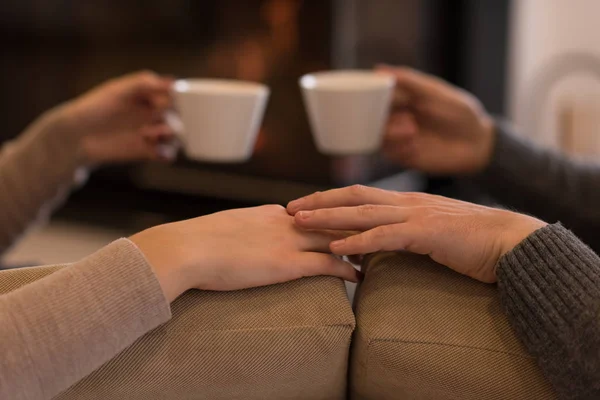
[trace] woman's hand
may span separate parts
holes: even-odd
[[[157,274],[167,298],[171,301],[186,290],[192,288],[221,291],[240,289],[274,284],[309,276],[330,275],[356,282],[359,274],[351,265],[331,255],[329,249],[329,242],[347,236],[342,232],[330,232],[299,229],[283,207],[270,205],[260,207],[225,211],[203,217],[155,227],[135,235],[131,239],[145,255]]]
[[[163,114],[171,105],[170,91],[172,80],[147,71],[133,74],[111,80],[97,87],[59,108],[70,131],[76,131],[81,139],[81,148],[85,161],[91,165],[150,160],[159,160],[168,161],[174,159],[175,151],[164,144],[173,139],[174,131],[164,122]]]
[[[500,257],[511,250],[534,231],[547,224],[532,217],[504,210],[491,208],[437,196],[419,193],[401,193],[360,186],[354,186],[314,194],[290,203],[287,208],[288,212],[295,217],[296,224],[304,229],[359,230],[359,234],[331,243],[332,253],[339,255],[351,255],[387,251],[405,250],[415,253],[428,255],[434,260],[456,271],[481,281],[491,283],[496,281],[495,267]]]
[[[482,171],[490,162],[494,143],[495,134],[492,120],[479,102],[474,96],[439,79],[408,68],[380,67],[379,72],[393,75],[396,80],[396,91],[382,149],[384,154],[391,160],[404,166],[432,174],[472,174]]]

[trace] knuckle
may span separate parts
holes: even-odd
[[[304,198],[307,199],[312,200],[316,200],[320,199],[323,195],[323,192],[321,191],[317,191],[312,194]]]
[[[414,201],[416,198],[416,193],[412,192],[397,192],[396,194],[396,198],[400,200],[409,201]]]
[[[158,77],[159,76],[155,73],[149,70],[142,70],[138,75],[139,79],[143,82],[148,85],[152,85],[153,84],[157,81]]]
[[[369,204],[364,204],[366,205],[361,205],[357,207],[357,214],[362,217],[368,217],[366,218],[372,217],[375,211],[376,207],[376,206]]]
[[[421,220],[425,226],[424,225],[424,229],[429,227],[440,217],[436,213],[432,211],[430,207],[419,207],[415,209],[415,211],[412,217],[413,221],[415,219]]]
[[[372,234],[373,239],[378,241],[388,237],[388,236],[392,234],[392,226],[388,225],[384,225],[377,228],[373,230],[373,236]]]
[[[367,188],[366,186],[358,184],[357,184],[350,186],[349,189],[350,194],[355,197],[361,197],[366,192]]]
[[[412,199],[419,199],[423,198],[423,193],[417,192],[405,192],[404,195],[409,198]]]
[[[407,251],[410,252],[418,254],[422,254],[422,253],[416,242],[413,240],[407,239],[403,240],[405,241],[399,242],[399,248]]]
[[[140,76],[145,79],[152,79],[156,77],[156,74],[152,71],[148,69],[144,69],[139,72],[139,76]]]
[[[393,73],[395,76],[396,80],[399,84],[403,83],[405,79],[407,79],[411,72],[412,71],[408,68],[404,66],[396,66],[398,67],[394,67]]]

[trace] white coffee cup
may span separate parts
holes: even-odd
[[[350,70],[314,73],[305,75],[300,80],[300,84],[314,138],[319,151],[326,154],[339,155],[365,154],[375,152],[381,145],[385,124],[389,114],[395,81],[393,77],[369,71]]]
[[[232,80],[210,79],[184,79],[175,81],[172,90],[176,112],[167,113],[167,121],[179,134],[186,155],[191,159],[208,162],[242,162],[248,160],[252,155],[258,132],[261,125],[270,91],[267,86],[257,83]]]

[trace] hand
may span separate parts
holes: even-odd
[[[347,235],[342,232],[306,231],[296,226],[292,217],[280,206],[269,205],[261,207],[226,211],[190,220],[155,227],[135,235],[131,239],[145,255],[157,274],[167,298],[172,300],[189,288],[221,291],[234,290],[285,282],[303,277],[319,275],[330,275],[356,282],[359,274],[351,265],[331,255],[329,251],[329,242]]]
[[[432,195],[417,193],[401,193],[359,186],[355,186],[314,194],[290,203],[286,210],[295,217],[296,224],[306,229],[328,229],[359,230],[359,234],[331,243],[331,249],[334,254],[341,255],[365,254],[374,252],[403,250],[428,255],[435,261],[463,274],[484,282],[491,283],[496,281],[496,265],[500,257],[511,250],[534,231],[547,224],[529,216]]]
[[[70,130],[78,132],[81,139],[81,149],[86,162],[93,165],[112,163],[151,160],[170,161],[176,153],[163,144],[172,140],[174,132],[163,120],[164,111],[171,105],[170,88],[172,83],[171,79],[159,76],[151,72],[139,72],[109,81],[88,92],[61,108]]]
[[[404,166],[432,174],[473,174],[481,171],[489,164],[493,150],[494,134],[493,122],[478,100],[470,94],[439,79],[407,68],[379,67],[380,72],[393,75],[397,81],[395,97],[383,144],[383,152],[386,157]]]

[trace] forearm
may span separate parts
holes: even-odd
[[[133,243],[127,240],[119,240],[80,262],[65,267],[51,275],[9,293],[0,293],[0,393],[0,399],[50,399],[90,373],[130,345],[138,338],[170,318],[170,308],[156,276],[142,254]],[[9,288],[7,281],[18,282],[18,274],[28,274],[30,269],[0,272],[0,287]]]
[[[600,251],[600,241],[596,233],[600,230],[600,165],[578,163],[554,152],[539,148],[511,133],[510,128],[498,122],[495,148],[490,165],[476,180],[480,187],[504,205],[533,215],[549,222],[560,221],[572,230],[596,251]]]
[[[80,154],[80,133],[71,128],[63,116],[60,107],[46,113],[37,120],[17,139],[5,145],[0,152],[0,254],[4,251],[37,219],[47,216],[66,195],[74,182],[78,171],[84,172],[82,168],[82,158]]]
[[[600,398],[600,258],[574,235],[560,225],[550,225],[535,232],[512,251],[504,256],[498,264],[498,285],[503,303],[511,323],[532,355],[537,358],[541,368],[563,398]]]

